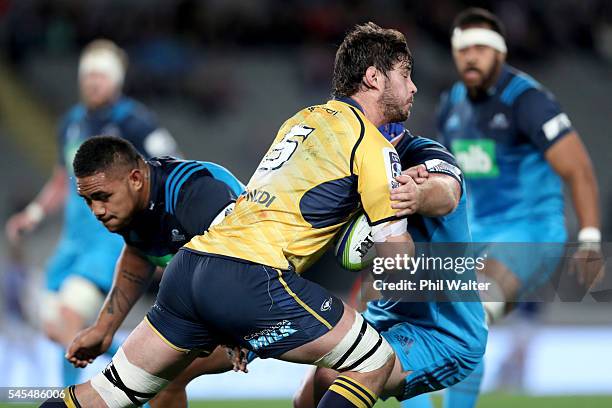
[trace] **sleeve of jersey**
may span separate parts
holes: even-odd
[[[414,141],[403,144],[401,140],[396,147],[398,153],[400,157],[403,169],[407,169],[421,164],[425,165],[426,169],[430,173],[446,174],[456,179],[461,186],[463,176],[454,156],[444,147],[438,143],[422,137],[417,137]]]
[[[567,115],[563,111],[551,93],[543,90],[533,88],[522,94],[517,100],[514,107],[518,129],[523,133],[537,146],[540,151],[544,152],[563,137],[573,130],[571,122]]]
[[[401,164],[399,156],[393,147],[389,143],[388,145],[373,143],[363,140],[355,149],[353,173],[357,176],[357,189],[360,196],[364,212],[371,226],[377,225],[387,221],[397,220],[395,212],[391,207],[390,190],[399,186],[399,182],[395,181],[395,177],[401,174]]]
[[[225,210],[228,205],[236,200],[236,197],[229,186],[223,182],[210,177],[199,177],[189,181],[182,186],[177,195],[177,202],[173,206],[174,212],[183,228],[191,235],[200,235],[208,229],[212,221],[216,218],[218,214]]]

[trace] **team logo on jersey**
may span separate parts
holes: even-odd
[[[509,123],[507,118],[505,114],[503,113],[498,113],[493,116],[493,117],[489,123],[489,128],[494,129],[506,129],[509,127]]]
[[[490,178],[499,176],[499,169],[496,160],[496,148],[495,141],[491,139],[463,139],[459,140],[454,140],[451,147],[464,174],[469,178]]]
[[[267,347],[274,343],[287,337],[298,331],[292,327],[292,321],[284,320],[277,323],[273,326],[252,334],[245,336],[244,340],[248,341],[254,351],[258,350],[264,347]]]
[[[180,233],[181,232],[177,229],[172,229],[171,234],[171,238],[173,242],[181,241],[185,240],[185,235]]]
[[[385,163],[385,167],[387,170],[387,175],[390,185],[392,189],[399,187],[400,183],[395,180],[395,177],[400,176],[402,171],[400,158],[394,148],[384,148],[383,152]]]
[[[400,347],[405,355],[408,355],[410,352],[410,350],[414,344],[414,340],[406,336],[399,334],[394,334],[393,336],[396,341],[396,342]]]
[[[320,308],[320,311],[323,312],[328,311],[331,309],[333,301],[333,299],[334,298],[330,297],[323,302]]]

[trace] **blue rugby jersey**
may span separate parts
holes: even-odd
[[[462,81],[458,82],[446,93],[442,95],[437,124],[440,139],[455,155],[466,179],[470,205],[470,222],[492,224],[532,216],[556,216],[563,223],[563,205],[562,182],[544,157],[544,153],[551,146],[573,130],[570,120],[557,103],[553,95],[532,78],[510,66],[505,65],[498,81],[485,96],[477,100],[471,100]]]
[[[398,302],[383,299],[368,303],[367,318],[389,326],[403,321],[433,329],[454,339],[468,350],[475,350],[485,346],[488,331],[484,319],[484,313],[481,303],[477,301],[435,302]],[[430,139],[412,135],[406,130],[395,127],[380,129],[386,138],[393,139],[402,135],[395,147],[400,157],[403,170],[423,163],[430,173],[446,174],[454,178],[463,186],[463,176],[452,154],[441,144]],[[469,244],[471,240],[467,217],[466,195],[462,192],[461,199],[456,209],[448,215],[440,217],[426,217],[419,214],[410,215],[407,219],[408,231],[416,243],[438,243]],[[448,255],[443,252],[435,254],[441,256]],[[478,299],[469,297],[472,301]],[[431,246],[434,251],[437,247]],[[389,133],[389,129],[395,130]]]
[[[170,157],[161,157],[148,160],[147,164],[151,170],[151,186],[149,203],[146,209],[137,213],[126,229],[119,232],[127,244],[136,248],[154,265],[165,267],[175,253],[194,236],[203,234],[220,213],[231,209],[227,207],[244,191],[244,185],[222,166],[209,162],[181,160]]]

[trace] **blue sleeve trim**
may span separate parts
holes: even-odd
[[[516,99],[524,92],[529,89],[534,88],[540,88],[540,85],[532,78],[528,76],[524,75],[517,75],[511,80],[502,93],[500,99],[503,103],[509,106],[513,104]]]
[[[127,99],[122,99],[114,107],[112,115],[113,121],[117,123],[123,120],[132,113],[135,105],[134,101]]]
[[[183,174],[191,168],[198,165],[197,162],[191,161],[185,161],[175,167],[168,177],[165,184],[165,209],[167,213],[172,213],[171,206],[172,200],[171,194],[174,190],[177,180],[180,179]]]
[[[186,174],[182,175],[179,180],[175,186],[172,190],[172,198],[168,200],[171,204],[171,209],[170,214],[174,214],[176,207],[177,199],[178,201],[179,192],[182,186],[189,178],[192,175],[197,171],[206,170],[206,167],[199,163],[195,163],[195,167],[191,166],[189,171],[187,171],[187,167],[183,170],[188,172]]]
[[[201,161],[197,162],[203,165],[210,172],[214,178],[227,184],[236,196],[240,196],[245,190],[244,184],[239,181],[231,172],[224,167],[215,163],[209,162]]]
[[[451,105],[457,104],[458,103],[465,99],[467,92],[466,88],[464,84],[460,82],[457,82],[452,88],[450,92],[449,101]]]

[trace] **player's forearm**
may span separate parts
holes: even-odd
[[[142,295],[150,283],[154,272],[154,267],[146,261],[130,251],[129,249],[124,249],[117,264],[114,281],[110,291],[99,314],[96,325],[102,327],[108,332],[114,334],[121,325],[134,305]]]
[[[64,204],[67,191],[67,181],[66,170],[62,167],[56,166],[51,177],[33,202],[40,205],[45,214],[51,214],[57,211]]]
[[[421,201],[418,208],[417,212],[422,215],[430,217],[434,217],[445,216],[454,210],[458,205],[460,193],[458,183],[449,176],[444,175],[440,176],[432,174],[424,183],[419,185]]]
[[[569,186],[574,206],[579,223],[581,229],[587,227],[594,227],[599,229],[600,225],[599,196],[597,183],[593,169],[590,163],[581,164],[581,165],[565,178],[565,182]]]

